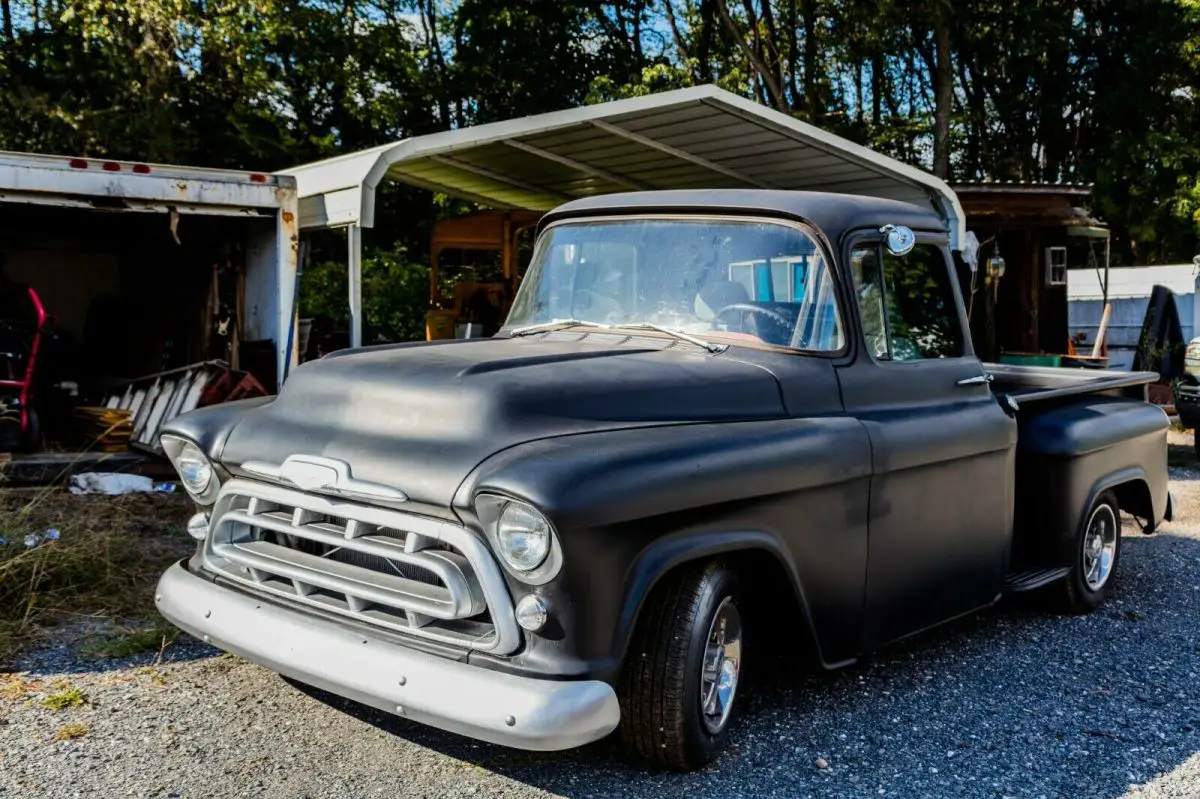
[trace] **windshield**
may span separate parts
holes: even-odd
[[[843,328],[838,311],[834,279],[815,240],[799,228],[774,222],[688,219],[639,219],[571,222],[551,227],[542,235],[505,327],[511,329],[569,319],[614,326],[652,325],[698,335],[746,343],[761,343],[814,351],[837,351],[843,347]]]

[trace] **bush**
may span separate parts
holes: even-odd
[[[390,249],[376,251],[362,260],[362,290],[364,321],[364,342],[424,340],[425,336],[425,318],[429,295],[429,270],[427,265],[410,260],[407,249],[399,244]],[[348,288],[348,273],[346,262],[327,261],[306,266],[301,279],[300,312],[302,317],[325,316],[344,326],[349,325]]]

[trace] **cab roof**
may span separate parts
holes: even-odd
[[[788,218],[807,222],[815,226],[833,242],[839,241],[844,234],[857,229],[876,228],[886,224],[903,225],[917,231],[947,234],[945,221],[932,211],[907,202],[838,193],[799,191],[716,189],[717,190],[655,191],[612,194],[576,200],[559,206],[544,217],[538,229],[561,219],[596,216],[674,213],[730,214]]]

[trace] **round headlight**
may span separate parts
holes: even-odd
[[[505,505],[497,522],[496,535],[501,556],[515,570],[524,572],[533,570],[544,562],[550,550],[551,535],[549,522],[543,515],[531,507],[520,503],[510,502]]]
[[[185,487],[194,495],[203,495],[208,488],[213,479],[213,469],[209,460],[197,446],[189,442],[184,444],[175,458],[175,466]]]

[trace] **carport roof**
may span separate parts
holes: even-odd
[[[373,226],[374,190],[386,178],[478,202],[489,207],[548,210],[568,200],[630,190],[748,188],[829,191],[899,200],[934,209],[946,222],[953,243],[962,242],[964,215],[953,190],[933,175],[713,86],[707,85],[411,138],[282,171],[297,178],[301,227]]]

